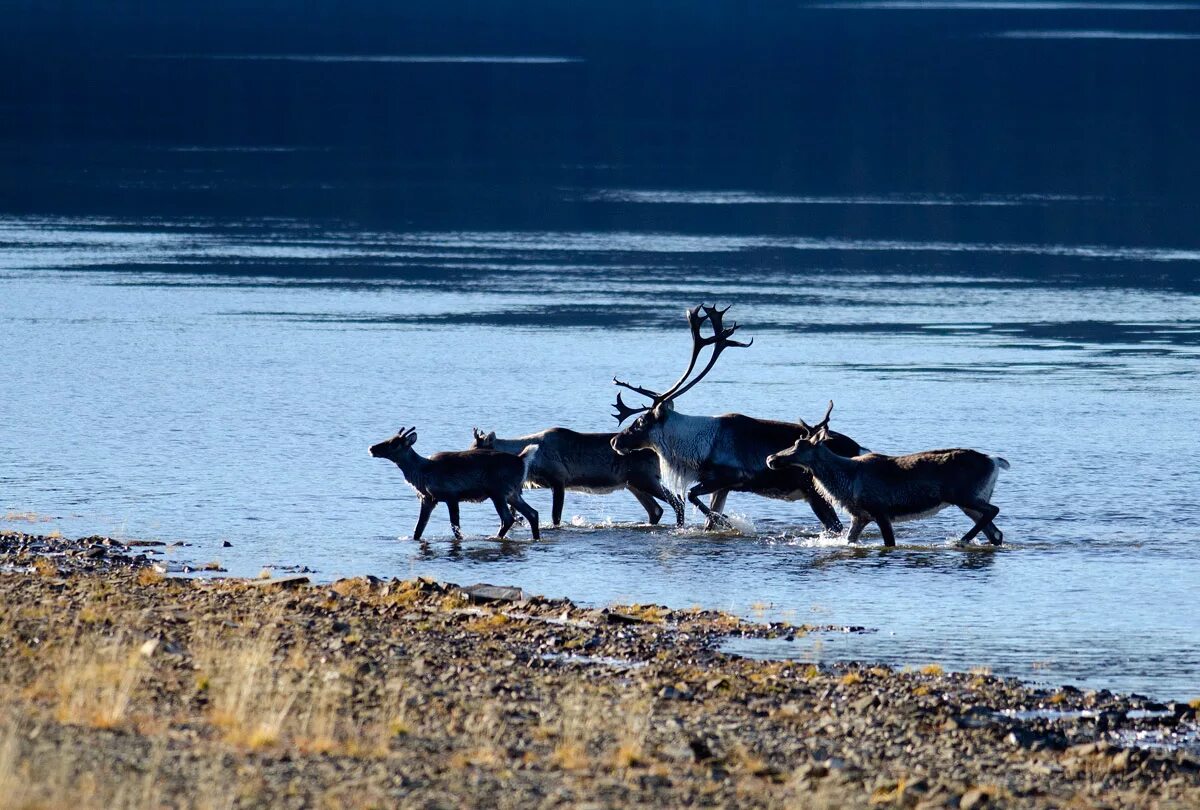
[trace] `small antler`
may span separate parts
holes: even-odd
[[[830,400],[826,411],[822,420],[816,424],[813,428],[814,431],[822,429],[827,429],[832,411],[834,407],[834,401]]]
[[[619,424],[623,422],[632,415],[650,410],[652,406],[635,407],[631,407],[623,402],[620,392],[618,392],[615,404],[616,412],[612,414]]]
[[[829,437],[829,421],[834,405],[833,401],[831,400],[821,421],[811,426],[807,425],[802,419],[799,423],[808,430],[808,438],[810,442],[819,443],[826,441]]]
[[[485,435],[477,426],[472,428],[473,433],[473,437],[478,440],[479,439],[484,439]]]

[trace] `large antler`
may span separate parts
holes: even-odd
[[[753,339],[746,343],[730,340],[739,327],[736,323],[728,327],[723,327],[723,316],[729,307],[722,309],[701,305],[688,311],[687,317],[692,334],[693,346],[691,359],[685,372],[666,392],[656,399],[655,404],[672,400],[689,390],[705,377],[714,366],[721,353],[728,347],[748,347],[753,344]],[[713,351],[706,365],[700,373],[685,385],[683,384],[691,373],[701,352],[705,346],[713,346]],[[706,320],[713,327],[713,334],[708,337],[701,336],[701,327]]]
[[[619,393],[614,407],[618,410],[613,415],[619,423],[634,414],[646,411],[672,400],[689,390],[702,379],[714,366],[721,353],[728,347],[747,347],[754,343],[752,339],[745,343],[732,340],[732,336],[739,327],[736,323],[728,327],[723,326],[723,316],[729,308],[721,309],[704,305],[699,305],[687,311],[686,316],[692,336],[692,352],[688,365],[683,373],[668,390],[660,394],[648,389],[632,385],[614,378],[613,383],[652,399],[651,405],[639,408],[633,408],[625,404]],[[698,375],[689,381],[689,377],[694,370],[700,354],[706,346],[713,346],[712,353],[706,365]],[[705,338],[701,330],[706,321],[712,325],[713,334]]]

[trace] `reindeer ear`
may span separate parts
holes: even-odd
[[[803,418],[797,418],[797,424],[801,427],[807,431],[812,432],[812,426],[807,423]]]
[[[494,431],[489,431],[484,438],[488,443],[494,443],[495,439],[496,439],[496,435]]]
[[[405,439],[405,443],[410,447],[416,444],[418,436],[414,429]]]

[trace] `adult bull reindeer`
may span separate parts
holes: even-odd
[[[828,411],[825,424],[811,436],[796,441],[791,447],[768,458],[767,465],[774,469],[801,468],[812,472],[821,490],[851,514],[853,520],[848,539],[855,543],[868,523],[876,521],[887,547],[896,545],[892,523],[931,515],[949,506],[957,506],[975,523],[959,542],[966,545],[982,530],[993,545],[1001,545],[1003,536],[993,522],[1000,510],[990,502],[999,471],[1010,467],[1008,460],[969,449],[932,450],[903,456],[892,456],[870,453],[853,458],[841,457],[828,446]]]
[[[767,456],[776,453],[811,435],[817,429],[807,424],[758,419],[734,413],[711,417],[686,415],[674,410],[674,401],[708,375],[722,352],[731,347],[748,347],[753,341],[742,343],[732,339],[738,325],[724,326],[725,309],[700,305],[686,312],[692,339],[692,355],[682,376],[662,394],[614,378],[614,384],[649,398],[652,404],[638,408],[627,406],[618,392],[615,417],[619,424],[635,414],[642,414],[612,439],[612,448],[622,455],[649,447],[659,455],[668,486],[678,492],[686,491],[688,499],[706,516],[706,529],[729,523],[721,512],[729,491],[742,491],[787,501],[806,500],[826,529],[839,533],[843,527],[833,507],[818,493],[811,474],[802,468],[774,470],[765,465]],[[858,443],[843,434],[829,433],[831,450],[850,456],[862,452]],[[700,373],[691,377],[702,351],[711,346],[711,355]],[[701,334],[705,323],[712,328],[711,336]],[[710,505],[702,504],[700,496],[711,495]]]
[[[490,499],[502,521],[498,536],[502,539],[514,523],[510,507],[515,508],[529,521],[533,539],[539,539],[538,513],[523,500],[521,493],[528,468],[537,452],[536,446],[527,447],[520,455],[487,450],[436,453],[427,459],[412,449],[418,439],[414,428],[400,429],[396,435],[369,448],[371,456],[390,460],[399,467],[410,486],[417,492],[420,502],[420,512],[412,539],[420,540],[433,509],[440,500],[446,503],[454,536],[460,540],[459,501],[479,502]]]
[[[494,432],[485,433],[475,428],[472,449],[491,449],[517,454],[531,444],[539,449],[528,471],[526,484],[552,490],[553,525],[560,525],[566,489],[604,494],[627,488],[646,510],[650,524],[658,524],[665,510],[654,499],[663,500],[673,509],[677,526],[683,526],[684,510],[682,500],[663,485],[657,456],[649,449],[625,455],[615,453],[611,445],[613,433],[582,433],[562,427],[556,427],[515,439],[497,438]]]

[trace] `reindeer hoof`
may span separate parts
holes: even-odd
[[[732,528],[732,523],[723,515],[712,513],[706,518],[705,527],[706,531],[722,530]]]

